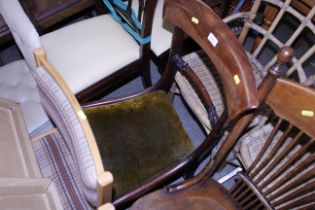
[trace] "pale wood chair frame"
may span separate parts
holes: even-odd
[[[57,81],[64,91],[75,111],[78,115],[78,118],[83,129],[86,135],[93,159],[97,175],[98,197],[98,202],[100,206],[105,203],[111,202],[112,188],[113,177],[111,173],[107,171],[105,171],[102,162],[95,140],[93,134],[80,105],[70,89],[58,72],[53,66],[47,59],[45,52],[42,48],[34,50],[34,53],[36,65],[38,67],[44,67]],[[53,129],[52,131],[49,131],[33,140],[34,141],[38,139],[43,137],[43,135],[48,135],[56,130]],[[113,208],[108,204],[104,204],[111,207],[107,209]]]

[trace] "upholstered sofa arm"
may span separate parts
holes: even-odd
[[[41,47],[39,36],[35,28],[25,13],[18,0],[0,0],[0,12],[5,21],[9,28],[14,38],[16,43],[20,48],[25,59],[28,65],[34,70],[35,68],[35,64],[33,54],[33,50]]]

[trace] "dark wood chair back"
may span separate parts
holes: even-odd
[[[289,80],[280,78],[276,82],[274,86],[264,101],[274,112],[274,116],[269,123],[274,127],[255,160],[244,176],[243,173],[240,179],[234,187],[231,192],[243,209],[314,209],[315,195],[315,140],[315,134],[314,125],[315,119],[314,115],[315,99],[315,92],[311,89]]]
[[[154,15],[157,0],[96,0],[99,9],[101,6],[99,5],[105,4],[105,6],[115,20],[122,25],[140,45],[140,65],[130,64],[125,68],[132,69],[143,69],[143,81],[145,86],[148,87],[152,86],[151,75],[150,70],[151,38],[151,34]],[[118,82],[121,78],[122,74],[119,74],[108,82],[115,83],[118,79]]]
[[[154,10],[156,5],[157,0],[127,0],[123,1],[119,0],[104,0],[103,2],[114,19],[122,25],[139,43],[143,45],[149,43],[150,43],[152,24],[154,14]]]
[[[278,62],[271,69],[259,88],[257,97],[261,104],[255,112],[259,114],[260,108],[267,106],[274,112],[268,122],[273,128],[251,167],[245,173],[240,175],[238,180],[229,193],[225,192],[211,177],[222,161],[231,150],[235,144],[239,136],[247,130],[247,126],[254,117],[255,113],[248,114],[241,117],[235,125],[233,125],[216,155],[197,176],[179,183],[170,186],[163,190],[155,192],[140,200],[130,209],[146,209],[149,205],[151,209],[172,209],[182,209],[184,205],[190,209],[234,209],[252,210],[277,209],[285,210],[292,209],[315,209],[315,136],[314,123],[315,91],[307,87],[290,80],[279,77],[285,73],[280,67],[284,63],[289,61],[293,57],[292,48],[283,48],[278,55]]]
[[[228,115],[231,120],[235,119],[246,110],[256,107],[258,103],[255,96],[256,94],[256,86],[252,69],[245,51],[234,34],[230,30],[206,4],[201,1],[171,0],[166,0],[164,4],[163,16],[165,20],[176,26],[173,36],[173,44],[170,53],[170,58],[178,54],[182,40],[184,36],[183,33],[189,35],[205,52],[218,70],[219,77],[222,82],[227,102]]]

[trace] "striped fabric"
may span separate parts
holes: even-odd
[[[40,67],[34,72],[34,76],[37,83],[42,103],[48,114],[60,132],[69,148],[69,151],[74,159],[74,164],[80,175],[77,180],[79,185],[82,189],[83,194],[92,205],[97,205],[97,179],[96,170],[88,142],[83,129],[80,123],[79,118],[68,98],[62,88],[49,72],[47,72],[44,68]]]
[[[54,133],[32,143],[32,146],[40,168],[43,177],[50,179],[54,182],[58,192],[58,194],[65,210],[79,209],[91,209],[87,201],[84,196],[82,191],[79,187],[79,180],[78,171],[75,164],[74,160],[71,154],[69,146],[61,136],[58,132],[54,132]]]

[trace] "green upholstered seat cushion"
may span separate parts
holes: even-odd
[[[161,91],[151,93],[121,102],[84,109],[96,139],[103,162],[105,168],[113,173],[114,177],[114,198],[121,196],[132,189],[142,184],[149,179],[175,164],[189,154],[193,149],[192,143],[185,132],[176,112],[171,103],[166,93]]]

